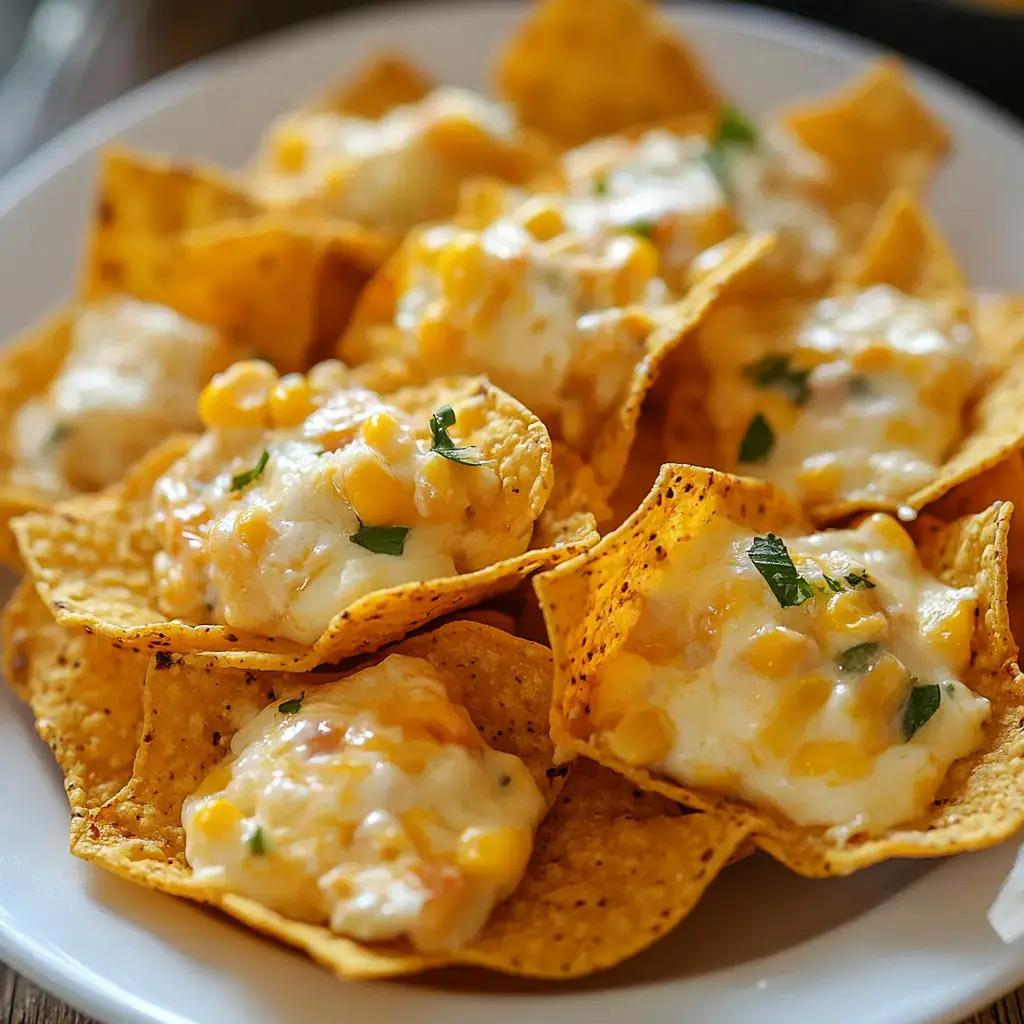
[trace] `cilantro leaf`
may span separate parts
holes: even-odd
[[[716,135],[714,142],[715,147],[730,146],[738,146],[751,147],[756,145],[758,141],[758,132],[752,121],[737,108],[731,105],[727,105],[722,108]]]
[[[859,398],[871,396],[874,392],[869,380],[863,375],[856,374],[848,377],[847,388],[849,396]]]
[[[904,741],[909,741],[922,726],[926,724],[938,709],[941,701],[941,692],[938,684],[928,684],[926,685],[913,685],[903,710],[901,725],[901,730]],[[910,681],[916,684],[916,678]]]
[[[260,478],[263,474],[269,460],[269,452],[265,448],[257,463],[252,469],[236,474],[232,476],[230,490],[235,491],[242,490]]]
[[[605,175],[601,175],[593,182],[593,194],[599,196],[603,196],[607,195],[609,190],[607,176]]]
[[[455,463],[468,466],[481,466],[484,461],[474,447],[456,447],[448,432],[448,428],[456,422],[456,415],[451,406],[444,406],[431,415],[429,423],[432,441],[431,451]]]
[[[369,526],[359,521],[358,531],[349,537],[350,541],[374,553],[396,556],[401,556],[404,551],[405,540],[410,528],[403,526]]]
[[[263,831],[262,826],[257,826],[253,832],[249,835],[246,841],[251,854],[255,856],[264,856],[267,852],[267,847]]]
[[[868,578],[866,569],[844,574],[844,579],[851,589],[874,589],[877,585]]]
[[[759,412],[754,415],[749,424],[739,447],[738,458],[739,463],[759,463],[764,461],[769,457],[774,446],[775,436],[770,424],[763,414]]]
[[[845,672],[854,672],[858,673],[866,671],[874,662],[881,648],[881,644],[874,642],[866,642],[849,648],[842,652],[836,660],[839,670]]]
[[[808,379],[812,371],[808,369],[795,369],[791,367],[791,356],[787,354],[766,354],[754,363],[748,365],[743,368],[743,373],[758,388],[780,390],[794,405],[803,406],[810,398]]]
[[[769,586],[782,607],[796,607],[816,596],[812,585],[798,573],[784,542],[772,533],[764,537],[755,537],[747,551],[747,556]]]
[[[284,714],[296,714],[300,709],[305,697],[305,691],[303,691],[300,697],[287,700],[278,705],[278,712]]]
[[[640,218],[623,225],[623,230],[647,239],[653,240],[656,229],[656,223],[649,219]]]
[[[72,433],[72,429],[70,425],[64,422],[57,422],[53,428],[45,443],[49,446],[56,446],[61,444],[70,437]]]
[[[841,583],[830,576],[826,574],[823,574],[823,579],[829,589],[834,593],[842,592],[844,588]]]

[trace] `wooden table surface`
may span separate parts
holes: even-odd
[[[0,962],[0,1024],[95,1024],[92,1019],[78,1013],[60,1001],[50,996]],[[964,1024],[1024,1024],[1024,987],[1006,997],[987,1009],[969,1018]]]

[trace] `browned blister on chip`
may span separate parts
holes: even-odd
[[[381,53],[369,60],[351,76],[315,99],[311,106],[311,110],[367,119],[379,119],[395,107],[417,102],[429,94],[435,86],[430,75],[414,63],[409,56],[399,53]]]
[[[562,755],[583,755],[609,766],[638,785],[702,811],[736,814],[749,822],[761,847],[795,871],[810,876],[841,875],[892,857],[931,857],[986,847],[1002,841],[1024,825],[1024,744],[1020,724],[1024,708],[1024,684],[1016,665],[1017,649],[1008,624],[1006,554],[1012,504],[1003,502],[947,525],[926,516],[912,528],[924,568],[950,587],[973,586],[979,603],[965,684],[993,705],[980,749],[952,765],[933,802],[919,819],[900,825],[877,837],[853,837],[843,845],[827,836],[825,827],[798,826],[778,811],[704,789],[687,787],[645,768],[628,765],[595,742],[588,724],[591,694],[602,661],[623,646],[640,615],[642,585],[659,570],[659,563],[678,547],[693,542],[720,517],[759,533],[807,533],[812,529],[793,500],[767,483],[687,466],[666,465],[656,485],[636,514],[586,553],[534,580],[547,623],[556,665],[551,735]]]
[[[598,136],[613,134],[636,124],[713,111],[720,103],[716,87],[689,46],[661,16],[653,4],[640,0],[540,0],[502,50],[496,70],[499,93],[510,102],[523,123],[540,129],[568,148]]]
[[[120,485],[97,495],[82,496],[56,506],[53,512],[23,516],[14,525],[22,554],[40,592],[64,625],[94,631],[136,649],[215,653],[218,663],[257,669],[300,671],[377,649],[443,615],[509,589],[528,576],[576,554],[597,539],[593,518],[574,510],[564,528],[549,520],[535,535],[532,548],[479,570],[419,583],[410,583],[371,593],[336,614],[324,634],[310,646],[226,626],[166,619],[154,603],[153,559],[159,544],[149,522],[153,484],[194,443],[192,438],[176,438],[137,465]],[[495,539],[518,534],[528,538],[552,491],[551,443],[543,424],[514,400],[484,380],[459,378],[420,388],[403,389],[386,397],[389,403],[427,423],[433,411],[469,396],[485,398],[484,423],[466,439],[477,446],[498,476],[502,495],[490,512]]]
[[[78,833],[87,812],[111,798],[131,779],[133,762],[142,732],[142,687],[148,656],[118,649],[104,638],[61,629],[28,580],[22,582],[4,610],[0,626],[4,675],[20,697],[28,702],[34,714],[37,731],[61,767],[71,811],[71,836]]]
[[[552,659],[545,648],[474,623],[452,623],[388,651],[428,659],[445,676],[452,699],[463,704],[491,747],[522,757],[552,809],[538,831],[532,860],[516,892],[496,908],[478,938],[449,956],[423,956],[403,942],[363,944],[330,932],[325,927],[287,919],[254,901],[195,882],[185,859],[181,804],[224,757],[238,724],[273,700],[335,676],[254,675],[169,655],[151,665],[145,684],[146,716],[143,739],[132,782],[93,813],[76,839],[73,852],[137,883],[214,905],[256,929],[299,948],[342,977],[393,977],[451,964],[480,966],[507,973],[544,978],[571,978],[613,966],[651,944],[686,915],[745,838],[749,827],[728,818],[682,813],[675,804],[656,795],[635,792],[633,786],[599,766],[585,763],[561,788],[569,769],[555,767],[546,728]]]

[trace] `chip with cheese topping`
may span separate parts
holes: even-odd
[[[377,648],[458,607],[471,604],[571,555],[595,539],[592,516],[574,514],[569,532],[537,531],[540,548],[529,547],[552,488],[550,441],[543,424],[518,403],[483,379],[463,378],[379,396],[339,363],[321,363],[307,375],[278,375],[267,363],[239,362],[204,390],[199,407],[208,432],[196,442],[183,437],[150,455],[112,491],[57,505],[53,513],[24,516],[14,524],[23,556],[61,623],[94,630],[130,646],[216,652],[221,663],[297,671]]]
[[[683,813],[672,801],[644,793],[595,764],[581,765],[578,776],[554,764],[544,722],[550,697],[550,651],[475,623],[454,623],[394,647],[378,662],[342,677],[240,672],[164,654],[151,663],[145,683],[146,719],[134,777],[117,795],[90,812],[73,839],[73,853],[138,883],[214,905],[251,926],[302,949],[343,977],[391,977],[455,963],[550,979],[575,977],[612,966],[649,945],[683,918],[744,840],[750,828],[727,817]],[[80,736],[72,719],[65,719],[56,746],[71,751]],[[625,870],[632,884],[614,884]]]
[[[585,755],[613,768],[635,782],[701,810],[730,809],[746,815],[761,846],[794,870],[812,876],[846,873],[892,856],[936,856],[997,843],[1024,824],[1018,730],[1024,698],[1006,606],[1006,547],[1012,506],[1005,502],[947,525],[925,516],[909,532],[889,515],[877,514],[848,529],[815,533],[797,503],[765,482],[668,464],[639,511],[590,551],[534,580],[556,656],[556,679],[551,732],[562,756]]]

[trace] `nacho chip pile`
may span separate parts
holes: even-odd
[[[641,952],[683,920],[721,870],[757,848],[807,877],[841,876],[893,857],[938,857],[1001,843],[1024,826],[1024,689],[1010,617],[1024,593],[1015,505],[1024,503],[1024,306],[1018,294],[971,293],[955,253],[927,214],[928,186],[953,142],[897,61],[882,61],[833,91],[756,120],[729,101],[727,68],[713,70],[648,0],[539,0],[494,58],[495,99],[435,82],[402,53],[385,53],[270,124],[242,172],[116,148],[102,154],[77,296],[0,353],[0,561],[24,576],[1,619],[3,671],[65,775],[72,853],[130,881],[216,908],[347,978],[388,978],[455,964],[552,981],[603,971]],[[876,825],[840,813],[884,759],[920,766],[905,807]],[[740,700],[751,673],[763,694],[782,693],[774,719],[745,722],[741,758],[692,694],[712,677],[713,706]],[[784,759],[806,805],[787,804],[775,788]],[[268,765],[292,785],[282,806],[260,780]],[[739,652],[725,671],[701,646],[709,636]],[[827,562],[859,547],[873,537],[862,564]]]

